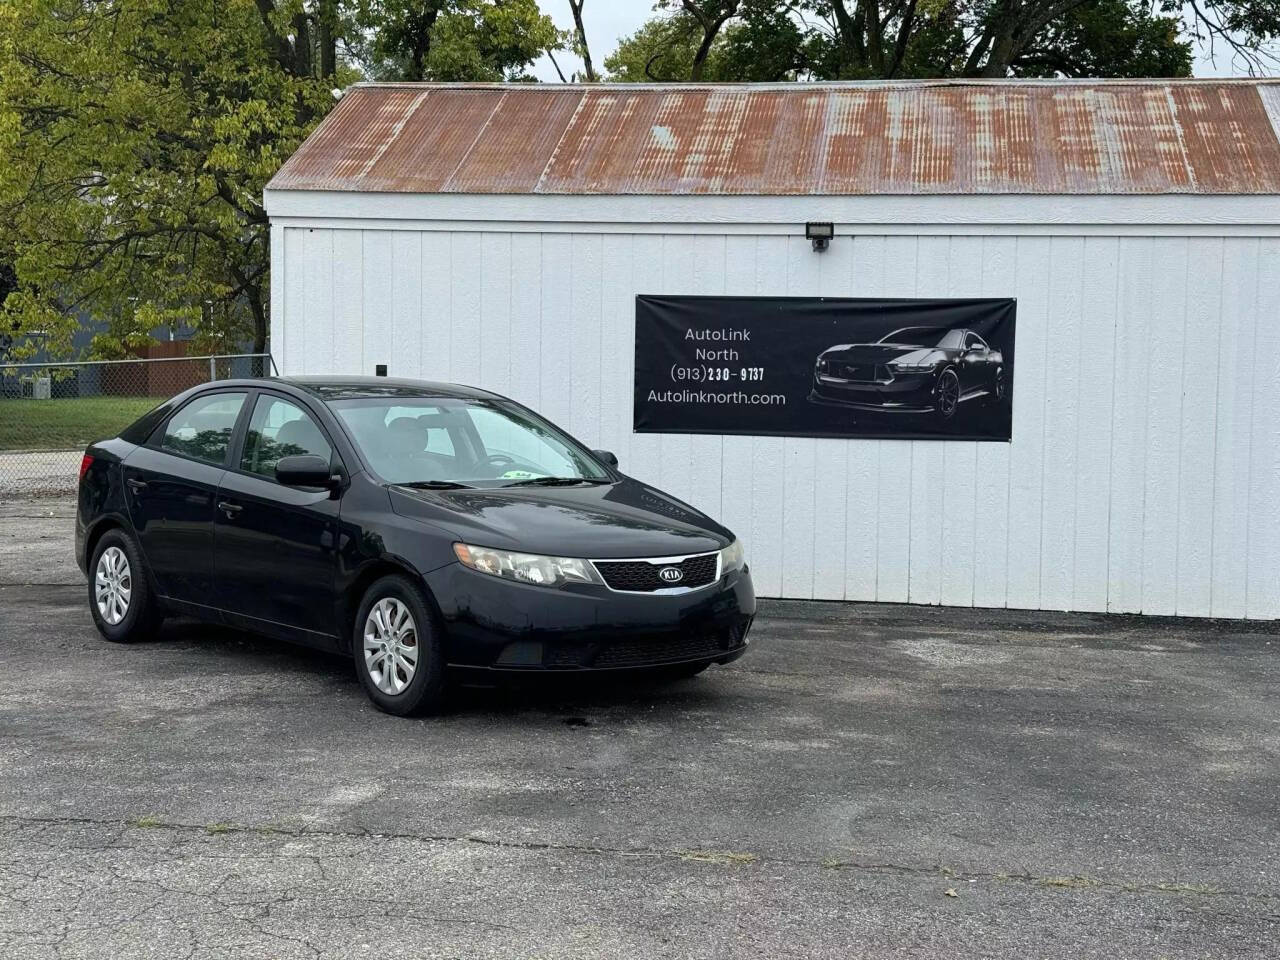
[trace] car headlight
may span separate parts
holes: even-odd
[[[464,566],[479,572],[523,583],[554,587],[569,583],[586,583],[599,584],[603,582],[590,563],[584,559],[536,555],[498,550],[456,542],[453,546],[455,555]]]
[[[933,358],[922,361],[918,359],[913,361],[895,360],[888,361],[887,366],[896,372],[918,373],[934,371],[943,360],[935,355]]]
[[[720,550],[720,571],[722,576],[731,571],[739,569],[745,565],[745,552],[741,541],[735,538],[730,544]]]

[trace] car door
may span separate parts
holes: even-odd
[[[965,338],[965,352],[963,356],[965,375],[961,388],[967,393],[972,391],[992,388],[994,379],[994,367],[989,347],[981,337],[972,332],[967,332]]]
[[[226,458],[247,394],[245,390],[201,393],[174,412],[122,465],[129,513],[159,594],[172,601],[209,609],[213,585],[214,499],[225,468]]]
[[[275,480],[274,467],[282,456],[313,454],[337,463],[329,437],[303,405],[282,395],[264,391],[257,394],[235,459],[220,482],[215,513],[214,560],[217,603],[233,623],[310,641],[335,635],[335,548],[340,503],[329,490],[283,486]]]

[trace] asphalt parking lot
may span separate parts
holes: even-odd
[[[1276,957],[1280,931],[1280,630],[1272,626],[794,602],[764,604],[747,658],[688,682],[461,691],[447,716],[406,722],[374,711],[345,662],[233,632],[175,622],[156,643],[118,648],[97,639],[70,551],[71,503],[51,499],[0,503],[0,957],[832,957]]]

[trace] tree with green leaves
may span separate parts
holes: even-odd
[[[1194,43],[1225,49],[1257,71],[1275,62],[1273,46],[1280,37],[1280,4],[1272,0],[852,0],[741,0],[737,3],[658,0],[654,16],[605,60],[611,79],[623,81],[662,80],[775,81],[966,77],[1071,76],[1189,76]]]
[[[558,46],[563,41],[551,18],[540,11],[537,0],[358,0],[353,17],[359,29],[349,47],[372,78],[384,80],[486,81],[529,80],[525,68],[542,53]]]
[[[81,314],[106,327],[93,346],[97,355],[120,355],[145,342],[157,327],[194,327],[202,349],[266,348],[269,325],[268,224],[261,197],[266,182],[334,104],[337,90],[368,74],[393,78],[498,79],[520,76],[525,66],[559,36],[533,0],[453,0],[421,3],[321,0],[9,0],[0,7],[0,245],[14,268],[14,287],[0,308],[0,328],[11,332],[19,355],[27,333],[39,331],[46,349],[67,352]],[[430,7],[437,14],[425,36],[415,31],[414,11]]]
[[[332,87],[341,82],[334,57],[323,50],[316,12],[263,0],[211,4],[178,0],[105,0],[14,0],[0,9],[0,203],[0,245],[13,251],[17,288],[5,301],[4,314],[22,330],[43,332],[46,348],[67,350],[79,314],[88,314],[109,329],[94,345],[99,354],[117,355],[144,342],[155,327],[192,326],[209,349],[229,348],[248,340],[260,351],[266,343],[268,242],[261,187],[333,103]]]
[[[616,82],[681,82],[690,80],[691,65],[700,43],[700,28],[690,17],[679,15],[672,17],[653,17],[629,37],[624,38],[603,63],[610,80]],[[722,42],[713,45],[704,61],[704,80],[716,81],[722,78],[718,63]]]

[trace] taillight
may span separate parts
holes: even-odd
[[[93,463],[94,459],[90,454],[83,455],[79,470],[79,478],[82,482],[86,473]]]

